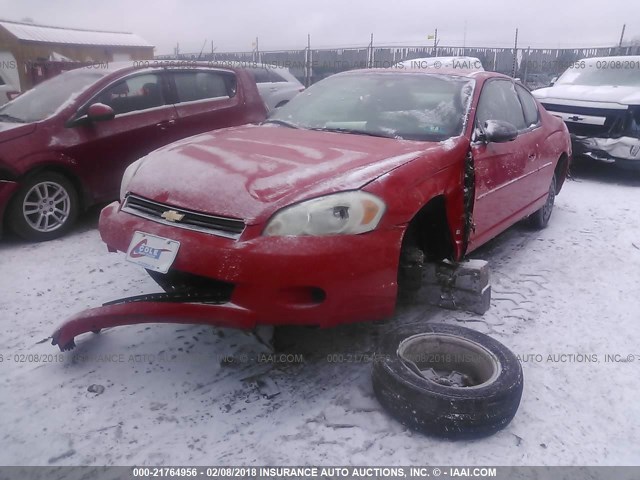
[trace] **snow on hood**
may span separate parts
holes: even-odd
[[[640,105],[640,88],[631,86],[612,86],[608,85],[594,86],[571,84],[562,84],[550,87],[538,89],[533,91],[534,96],[543,102],[547,100],[550,104],[552,99],[584,101],[607,103],[616,103],[624,105]]]
[[[0,143],[2,143],[31,133],[35,130],[36,126],[34,123],[25,124],[21,123],[7,122],[0,122]]]
[[[291,129],[284,127],[244,126],[215,131],[189,138],[159,149],[147,156],[129,185],[130,191],[141,196],[174,206],[220,215],[244,219],[249,224],[263,221],[277,209],[302,200],[338,191],[358,189],[382,175],[422,155],[434,155],[441,164],[445,153],[464,138],[438,143],[420,142],[347,134]]]

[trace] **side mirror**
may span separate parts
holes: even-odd
[[[554,86],[557,80],[558,80],[558,76],[555,76],[550,80],[549,87]]]
[[[89,121],[96,122],[110,120],[115,117],[115,113],[113,109],[109,106],[101,103],[97,103],[90,105],[87,111],[87,117]]]
[[[483,128],[484,140],[488,143],[503,143],[513,141],[518,135],[518,131],[516,127],[509,122],[498,120],[487,120]]]

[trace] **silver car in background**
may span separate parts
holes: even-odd
[[[571,135],[574,156],[579,155],[601,162],[613,164],[640,172],[640,56],[616,56],[584,59],[577,61],[559,77],[553,86],[536,90],[532,92],[548,111],[564,120]]]
[[[264,64],[251,64],[245,67],[253,73],[256,80],[258,90],[266,105],[269,111],[271,111],[284,105],[299,93],[305,90],[304,85],[286,68]]]

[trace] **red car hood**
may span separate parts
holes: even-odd
[[[464,138],[460,137],[441,143],[406,141],[359,135],[313,131],[276,126],[244,126],[207,133],[174,143],[155,151],[147,157],[128,186],[132,193],[170,205],[207,213],[239,218],[249,224],[262,222],[277,209],[295,202],[333,192],[360,188],[380,176],[420,156],[433,155],[442,158],[444,152],[452,149]]]
[[[26,124],[20,123],[0,122],[0,143],[10,140],[32,133],[36,127],[35,123],[30,123]]]

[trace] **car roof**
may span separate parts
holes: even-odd
[[[477,70],[468,70],[453,68],[413,68],[403,69],[391,68],[360,69],[342,72],[338,75],[361,74],[375,74],[379,73],[400,74],[400,75],[407,74],[435,75],[464,77],[485,80],[483,79],[498,77],[513,80],[511,77],[497,72],[492,72]]]
[[[242,68],[263,69],[284,70],[288,71],[288,68],[275,64],[271,64],[259,63],[251,61],[220,60],[218,61],[212,61],[208,63],[215,65],[224,65],[229,66],[235,68]]]
[[[454,68],[457,70],[476,70],[483,71],[484,68],[481,62],[477,57],[463,56],[443,56],[439,57],[428,57],[408,59],[397,63],[392,68],[419,68],[419,69],[436,67],[437,68]]]
[[[261,63],[251,61],[213,60],[208,61],[184,59],[152,59],[150,60],[124,61],[99,63],[95,63],[96,68],[105,65],[105,69],[112,71],[117,71],[129,68],[154,68],[169,67],[178,68],[182,66],[190,68],[194,67],[207,68],[230,68],[234,69],[241,68],[259,68],[289,71],[287,67],[277,65]]]
[[[119,72],[125,70],[136,70],[167,67],[172,68],[212,68],[216,69],[224,68],[232,70],[240,69],[231,65],[230,63],[206,61],[186,60],[153,60],[122,61],[101,63],[95,62],[84,68],[93,68],[97,70],[105,70],[109,73]]]
[[[414,62],[427,62],[432,63],[437,61],[442,62],[447,62],[455,60],[465,61],[480,62],[479,58],[475,57],[467,56],[440,56],[436,57],[426,57],[406,59],[396,64],[400,64]]]

